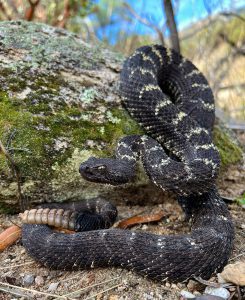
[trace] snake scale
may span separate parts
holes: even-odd
[[[55,232],[49,227],[45,225],[24,224],[22,241],[29,254],[41,263],[51,268],[68,270],[101,267],[121,267],[134,271],[153,280],[178,282],[197,276],[207,279],[215,272],[220,271],[227,262],[232,250],[234,231],[230,213],[214,185],[220,162],[219,154],[212,141],[212,131],[214,120],[214,101],[212,92],[205,77],[191,62],[172,50],[157,45],[140,47],[125,61],[120,78],[120,91],[123,105],[129,113],[141,126],[147,134],[123,137],[118,143],[115,158],[90,158],[81,164],[79,171],[84,178],[91,181],[116,185],[130,182],[134,176],[136,161],[140,159],[151,181],[164,190],[170,190],[176,193],[179,202],[187,216],[192,218],[191,234],[167,236],[135,231],[116,229],[107,229],[116,219],[116,207],[101,200],[94,200],[90,202],[83,202],[78,213],[72,215],[72,220],[68,226],[70,214],[60,210],[55,210],[56,216],[48,223],[47,216],[49,209],[39,211],[39,217],[34,218],[34,222],[64,225],[81,232],[69,235]]]

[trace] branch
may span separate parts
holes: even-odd
[[[219,33],[219,37],[220,37],[225,41],[231,46],[231,48],[235,49],[236,53],[244,56],[245,54],[245,50],[241,49],[237,47],[236,43],[229,39],[229,38],[225,33],[221,32]]]
[[[245,22],[245,18],[240,15],[233,12],[221,12],[220,15],[222,15],[226,17],[228,17],[232,16],[237,18],[244,22]]]
[[[231,85],[223,86],[220,87],[219,90],[223,90],[236,89],[245,89],[245,82],[243,85],[243,83],[241,84],[235,84]]]
[[[182,37],[181,38],[182,41],[187,39],[191,38],[199,32],[209,27],[218,21],[218,19],[211,19],[213,20],[208,20],[210,21],[206,24],[201,26],[200,24],[200,27],[195,29],[191,32],[187,34]]]
[[[13,19],[11,17],[11,16],[7,11],[3,3],[2,2],[1,0],[0,3],[0,9],[5,17],[9,20]]]
[[[127,3],[123,3],[123,5],[137,20],[148,27],[149,27],[156,32],[160,41],[162,45],[165,45],[164,37],[162,31],[155,25],[150,22],[146,19],[137,14],[137,12]]]
[[[171,0],[163,0],[163,5],[167,21],[167,24],[170,32],[170,36],[172,47],[175,51],[180,52],[180,46],[178,33],[176,24],[174,16],[174,13],[172,5]]]
[[[57,26],[61,28],[65,28],[66,26],[67,20],[68,20],[70,16],[70,12],[71,8],[69,0],[64,0],[64,10],[63,15],[60,21]]]
[[[36,1],[30,0],[28,0],[28,1],[30,5],[30,7],[26,10],[24,19],[28,21],[32,21],[33,20],[36,8],[38,5],[40,1],[41,0],[34,0]]]
[[[243,21],[245,21],[245,19],[241,16],[232,12],[222,12],[216,15],[211,17],[211,20],[209,17],[209,22],[203,25],[204,24],[200,24],[200,27],[193,30],[192,32],[188,33],[182,37],[181,36],[181,40],[185,40],[190,38],[192,37],[199,32],[209,27],[218,21],[219,21],[221,16],[229,17],[232,16],[236,17],[242,20]]]

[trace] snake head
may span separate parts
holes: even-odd
[[[134,175],[134,167],[127,162],[123,160],[107,158],[100,158],[90,157],[89,159],[81,164],[79,170],[80,173],[83,178],[89,181],[100,183],[104,183],[113,185],[117,185],[124,184],[130,181]]]

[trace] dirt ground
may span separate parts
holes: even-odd
[[[192,292],[195,296],[203,294],[205,288],[205,284],[191,280],[185,283],[173,284],[166,283],[165,285],[145,279],[129,271],[120,269],[94,269],[87,271],[81,271],[71,272],[50,270],[33,261],[27,254],[20,241],[13,245],[0,254],[0,300],[21,299],[62,299],[131,300],[152,300],[156,299],[163,300],[173,300],[182,299],[180,292],[184,290]],[[237,204],[237,202],[232,200],[245,193],[244,181],[245,183],[245,177],[244,166],[232,166],[227,173],[225,179],[219,183],[220,190],[220,194],[229,198],[228,203],[235,224],[236,236],[233,254],[230,259],[230,263],[245,260],[245,207]],[[149,231],[159,234],[176,234],[186,232],[189,230],[188,224],[183,221],[183,215],[179,206],[175,201],[169,200],[168,202],[152,206],[122,206],[118,207],[120,219],[124,219],[136,214],[153,213],[163,210],[166,216],[159,222],[154,224],[135,225],[132,229],[137,230]],[[12,225],[14,223],[20,224],[19,216],[12,216],[0,215],[0,232]],[[231,286],[229,290],[231,294],[229,299],[236,300],[245,299],[245,288],[241,286],[239,294],[236,287]],[[217,275],[210,280],[217,281]]]

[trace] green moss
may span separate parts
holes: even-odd
[[[240,198],[239,196],[236,200],[239,205],[244,206],[245,206],[245,193],[243,193]]]
[[[243,152],[241,148],[233,139],[227,130],[218,126],[215,126],[213,136],[214,134],[214,141],[219,151],[221,159],[222,167],[225,167],[231,164],[233,164],[237,163],[242,160],[242,156]]]
[[[0,202],[0,214],[16,214],[18,211],[18,207],[14,206],[11,206],[4,203]]]

